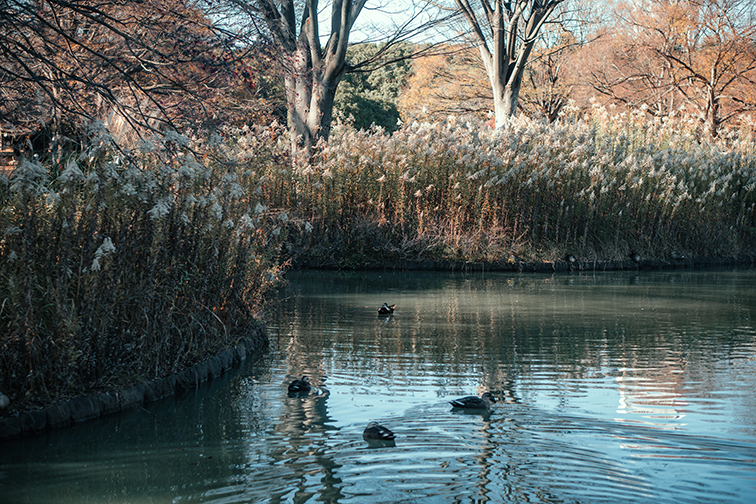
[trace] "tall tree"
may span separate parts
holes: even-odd
[[[455,4],[462,13],[469,26],[472,38],[477,45],[493,91],[495,122],[497,128],[503,126],[509,117],[516,113],[526,64],[537,41],[539,32],[558,6],[566,0],[519,0],[510,2],[501,0],[480,0],[476,9],[469,0],[455,0]]]
[[[267,25],[267,29],[278,47],[279,57],[285,68],[285,84],[289,124],[292,131],[292,150],[303,148],[310,149],[320,137],[327,139],[330,131],[336,88],[347,70],[346,57],[350,33],[367,0],[334,0],[331,5],[330,32],[325,46],[321,45],[318,0],[306,0],[298,21],[295,0],[258,0],[253,3]]]
[[[321,139],[327,140],[330,133],[336,90],[346,73],[370,70],[398,60],[390,55],[398,44],[421,34],[427,29],[443,22],[443,15],[436,18],[429,15],[431,7],[422,0],[402,2],[400,12],[389,13],[386,9],[389,2],[376,2],[370,7],[370,11],[381,11],[395,26],[382,26],[383,31],[374,26],[368,28],[369,34],[355,29],[357,18],[366,6],[367,0],[329,0],[324,8],[315,0],[225,0],[225,4],[235,6],[235,13],[227,15],[230,23],[238,23],[241,15],[246,16],[257,31],[251,35],[256,38],[267,37],[273,42],[278,59],[284,69],[284,74],[292,152],[303,152],[307,160],[314,145]],[[379,49],[365,60],[351,61],[346,58],[351,35],[358,31],[363,39],[358,42],[381,42]],[[323,22],[320,15],[328,11],[330,6],[330,16]],[[430,50],[426,45],[417,45],[421,53]],[[400,58],[411,58],[416,54],[404,54]],[[213,0],[203,0],[209,4],[214,4]]]

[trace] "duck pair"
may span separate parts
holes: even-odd
[[[363,432],[363,436],[366,440],[385,441],[391,441],[395,439],[395,433],[375,422],[370,422]],[[303,376],[299,379],[296,379],[291,382],[288,387],[288,392],[292,394],[309,393],[312,387],[307,376]]]
[[[469,409],[490,409],[491,405],[496,402],[495,397],[489,392],[485,392],[480,397],[474,396],[468,396],[449,401],[454,408]],[[303,375],[300,379],[294,379],[289,385],[287,390],[291,393],[303,393],[310,392],[312,388],[308,377]],[[380,427],[375,422],[370,423]],[[382,428],[389,432],[390,433],[389,429]]]
[[[468,410],[486,410],[490,409],[491,405],[496,402],[495,397],[489,392],[485,392],[480,397],[474,396],[468,396],[450,401],[453,407]],[[367,440],[380,441],[393,441],[396,436],[392,431],[376,422],[370,422],[365,429],[362,436]]]

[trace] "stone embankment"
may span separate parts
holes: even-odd
[[[0,441],[33,434],[49,429],[57,428],[135,407],[184,391],[193,389],[209,379],[218,377],[250,357],[258,355],[267,345],[268,341],[264,326],[260,325],[235,346],[223,350],[216,355],[178,373],[162,378],[142,382],[122,390],[110,390],[89,395],[80,396],[44,409],[23,412],[0,418]]]
[[[687,268],[695,269],[712,267],[752,265],[756,263],[756,253],[732,257],[704,257],[690,258],[679,256],[660,259],[651,259],[602,261],[582,260],[575,257],[573,262],[565,260],[533,262],[519,260],[482,262],[458,262],[427,260],[372,261],[363,265],[358,269],[371,270],[430,271],[474,271],[497,272],[530,272],[543,273],[581,271],[653,270]],[[323,264],[313,260],[294,261],[294,268],[305,269],[341,269],[333,265]]]

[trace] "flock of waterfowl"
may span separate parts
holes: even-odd
[[[485,392],[480,397],[474,396],[469,396],[463,397],[449,401],[454,409],[473,410],[488,411],[496,401],[495,397],[489,392]],[[368,441],[385,442],[394,442],[396,435],[391,430],[371,420],[363,431],[363,438]],[[293,380],[288,386],[289,393],[298,395],[310,393],[312,386],[307,376],[302,376],[301,378]],[[396,305],[390,305],[384,303],[378,310],[379,316],[392,316]]]

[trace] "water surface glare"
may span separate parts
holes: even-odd
[[[271,352],[192,393],[62,430],[0,444],[0,503],[343,503],[542,502],[547,503],[644,502],[665,503],[752,502],[756,491],[756,270],[721,270],[555,275],[293,272],[269,316]],[[490,413],[452,410],[448,400],[491,390],[498,399]],[[361,438],[368,421],[377,421],[397,434],[394,446],[373,447]],[[317,388],[304,397],[288,396],[287,383],[305,373]],[[398,305],[392,318],[376,316],[382,302]]]

